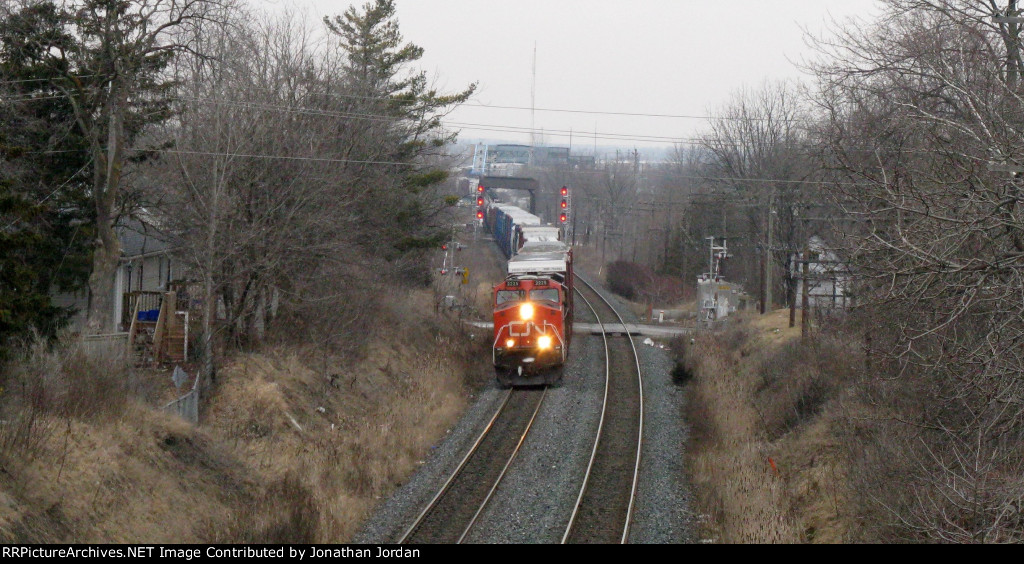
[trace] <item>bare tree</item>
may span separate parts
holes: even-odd
[[[1016,2],[949,0],[921,1],[891,0],[880,23],[866,29],[842,28],[837,39],[816,42],[825,57],[815,68],[822,92],[817,100],[827,117],[817,145],[827,147],[823,162],[837,177],[833,192],[853,221],[847,229],[848,253],[861,277],[862,313],[869,336],[869,354],[879,359],[864,389],[882,417],[873,425],[860,425],[871,438],[858,474],[866,507],[879,510],[882,533],[901,538],[962,542],[1020,542],[1022,529],[1024,409],[1024,233],[1024,194],[1017,178],[1004,170],[1020,170],[1024,160],[1024,98],[1020,97],[1020,25],[1001,18],[1018,15]],[[896,483],[879,483],[882,475]]]
[[[740,89],[710,122],[710,131],[701,138],[707,156],[703,172],[718,187],[715,191],[723,214],[732,206],[745,210],[746,224],[740,232],[746,231],[747,240],[754,239],[761,258],[760,276],[762,312],[770,308],[778,289],[785,288],[790,301],[796,284],[787,258],[799,244],[798,214],[807,192],[802,182],[812,176],[815,170],[806,155],[804,126],[808,115],[797,87],[789,83],[764,83],[759,89]],[[773,284],[780,266],[786,267],[784,286]],[[753,255],[741,262],[754,265]],[[752,244],[746,246],[751,251],[755,250]],[[735,246],[738,253],[745,247]]]
[[[88,331],[101,332],[112,325],[113,276],[120,258],[120,244],[114,230],[120,211],[124,187],[124,175],[134,138],[146,125],[167,116],[162,71],[175,54],[190,50],[188,29],[204,20],[217,17],[225,3],[220,0],[69,0],[60,3],[42,0],[27,5],[50,7],[52,22],[64,33],[42,33],[27,39],[44,46],[41,62],[60,74],[52,83],[71,103],[78,126],[87,142],[92,161],[92,197],[94,206],[96,239],[92,272],[89,279],[90,296]]]
[[[173,147],[161,150],[151,173],[163,178],[163,206],[202,286],[205,370],[213,373],[214,342],[221,337],[233,347],[254,346],[282,315],[293,337],[320,335],[317,340],[352,352],[373,335],[366,320],[386,294],[381,287],[402,277],[418,282],[428,279],[423,254],[446,234],[448,203],[436,188],[446,176],[445,145],[450,135],[437,129],[436,112],[464,98],[427,91],[421,74],[404,83],[375,82],[383,77],[374,73],[375,96],[363,91],[364,79],[351,64],[351,54],[333,41],[323,41],[303,20],[291,16],[263,21],[240,12],[230,25],[208,26],[195,39],[207,56],[180,58],[175,69],[179,84],[175,120],[168,123],[163,135]],[[375,26],[386,20],[386,10],[373,18]],[[373,55],[387,57],[387,45]],[[359,11],[349,15],[362,21]]]

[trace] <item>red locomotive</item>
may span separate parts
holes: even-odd
[[[555,384],[561,379],[563,366],[567,358],[572,331],[573,307],[572,251],[561,239],[561,230],[555,227],[543,226],[522,226],[519,230],[521,237],[517,252],[508,262],[508,275],[502,283],[494,287],[494,326],[493,359],[497,380],[501,386],[518,385]]]

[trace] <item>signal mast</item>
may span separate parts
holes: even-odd
[[[477,208],[476,217],[479,221],[484,219],[484,209],[485,203],[484,192],[484,188],[482,184],[477,186],[477,200],[476,198]]]
[[[721,274],[722,261],[732,257],[728,254],[726,238],[721,238],[721,245],[716,245],[716,239],[713,235],[706,238],[709,242],[709,271],[698,276],[698,298],[700,306],[700,321],[710,321],[726,317],[731,311],[735,311],[736,304],[730,304],[730,299],[736,292],[734,285],[724,280]]]

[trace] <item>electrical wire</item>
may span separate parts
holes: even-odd
[[[90,160],[74,173],[64,182],[39,201],[34,204],[33,207],[40,206],[52,197],[69,183],[90,165],[91,165],[93,161],[90,157]],[[14,219],[3,228],[4,232],[18,222],[18,219]],[[66,152],[65,150],[60,152]]]

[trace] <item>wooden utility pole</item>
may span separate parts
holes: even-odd
[[[787,292],[790,309],[789,316],[789,328],[795,327],[796,315],[796,282],[800,261],[799,256],[795,251],[790,251],[792,255],[791,263],[789,269],[790,280],[788,282],[788,287]]]
[[[805,243],[803,260],[802,277],[802,321],[801,330],[802,338],[806,339],[809,335],[810,331],[810,326],[809,311],[810,307],[809,298],[809,285],[810,281],[809,272],[810,255],[809,240]]]
[[[764,249],[763,259],[762,289],[761,287],[761,314],[764,314],[772,310],[772,291],[771,280],[772,258],[772,236],[774,225],[773,217],[775,196],[773,192],[769,198],[766,239],[767,243]]]

